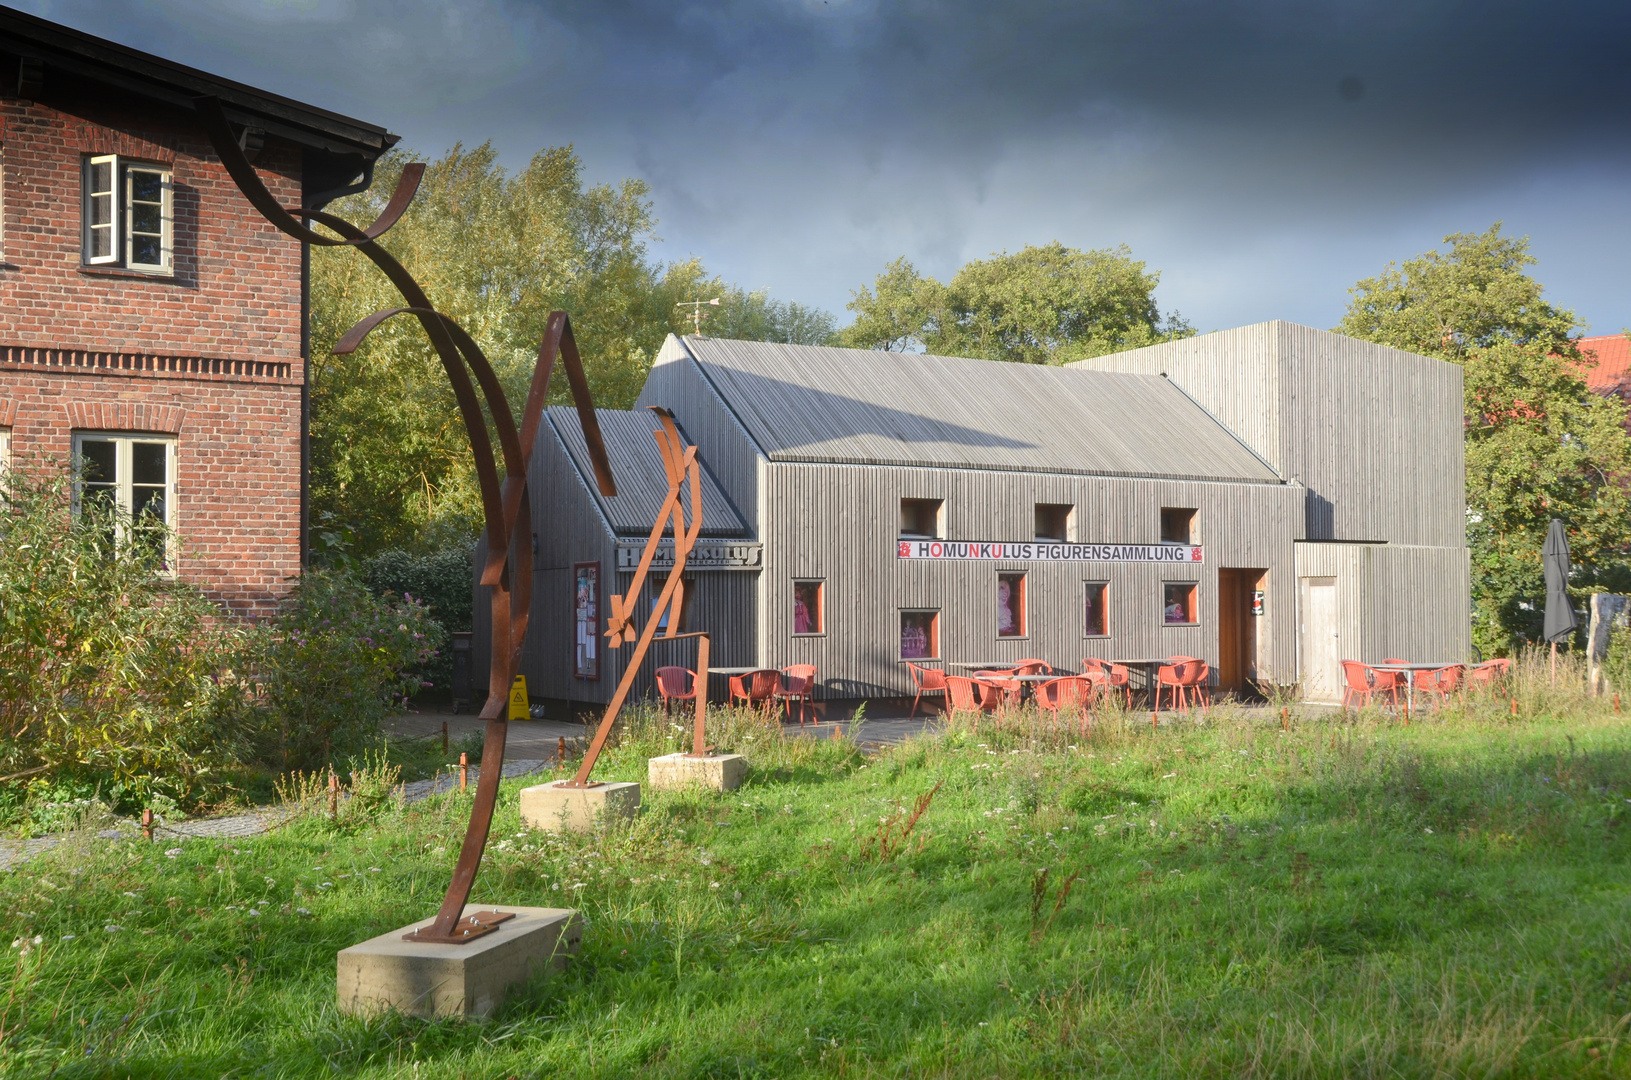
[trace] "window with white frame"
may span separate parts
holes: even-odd
[[[174,439],[152,435],[81,432],[74,435],[74,458],[77,474],[75,507],[78,514],[94,509],[106,516],[110,547],[121,552],[139,551],[154,556],[165,570],[174,570],[174,556],[176,448]]]
[[[122,267],[146,272],[170,273],[172,264],[173,210],[172,172],[166,167],[130,161],[118,155],[96,155],[85,158],[83,184],[83,261],[89,265]]]
[[[0,473],[10,466],[11,428],[0,427]]]

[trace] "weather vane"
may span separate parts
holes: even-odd
[[[695,334],[700,335],[700,326],[705,314],[699,309],[703,306],[719,306],[722,298],[717,297],[706,301],[678,302],[675,307],[691,307],[692,309],[688,316],[693,322]]]

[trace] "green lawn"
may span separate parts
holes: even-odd
[[[0,879],[3,940],[42,938],[39,948],[11,950],[0,990],[0,1073],[8,1077],[1006,1076],[1445,1076],[1626,1075],[1631,1014],[1631,734],[1610,711],[1579,706],[1514,720],[1503,703],[1402,726],[1377,718],[1295,717],[1292,729],[1226,709],[1152,732],[1146,716],[1105,717],[1090,736],[1051,740],[1036,730],[961,732],[864,759],[846,742],[753,743],[750,782],[732,795],[648,795],[639,824],[605,836],[562,838],[522,830],[507,783],[476,901],[580,907],[589,920],[582,954],[565,976],[530,984],[487,1023],[350,1020],[334,1009],[335,951],[433,912],[452,865],[468,802],[456,795],[332,824],[315,817],[251,841],[143,845],[80,838]],[[625,743],[609,760],[603,778],[639,779],[657,737]],[[930,806],[902,840],[915,800],[938,787]]]

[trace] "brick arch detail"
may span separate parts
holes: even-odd
[[[15,424],[16,402],[12,399],[0,399],[0,427],[10,428]]]
[[[77,430],[141,431],[179,435],[186,411],[180,406],[133,402],[89,402],[78,401],[65,404],[70,427]]]

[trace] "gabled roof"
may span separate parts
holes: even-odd
[[[763,452],[772,460],[917,466],[1276,483],[1280,476],[1172,382],[1163,377],[936,356],[742,341],[686,336],[681,343]]]
[[[565,405],[547,408],[545,417],[566,450],[585,486],[618,537],[647,537],[667,495],[667,480],[655,434],[660,424],[650,411],[595,410],[619,495],[608,498],[599,493],[576,409]],[[747,536],[750,529],[700,457],[702,488],[702,526],[699,535],[713,537]],[[682,489],[687,519],[690,513],[689,490]]]
[[[54,78],[101,84],[132,94],[191,110],[194,97],[214,96],[220,99],[232,122],[267,132],[303,146],[342,155],[355,155],[370,162],[399,140],[383,127],[239,83],[9,8],[0,8],[0,51],[10,58],[8,79],[17,80],[19,57],[41,62],[44,68],[43,86],[49,95]]]
[[[1631,373],[1631,341],[1623,334],[1582,338],[1577,344],[1582,353],[1596,360],[1596,365],[1583,371],[1588,388],[1594,392],[1604,394],[1618,391]]]

